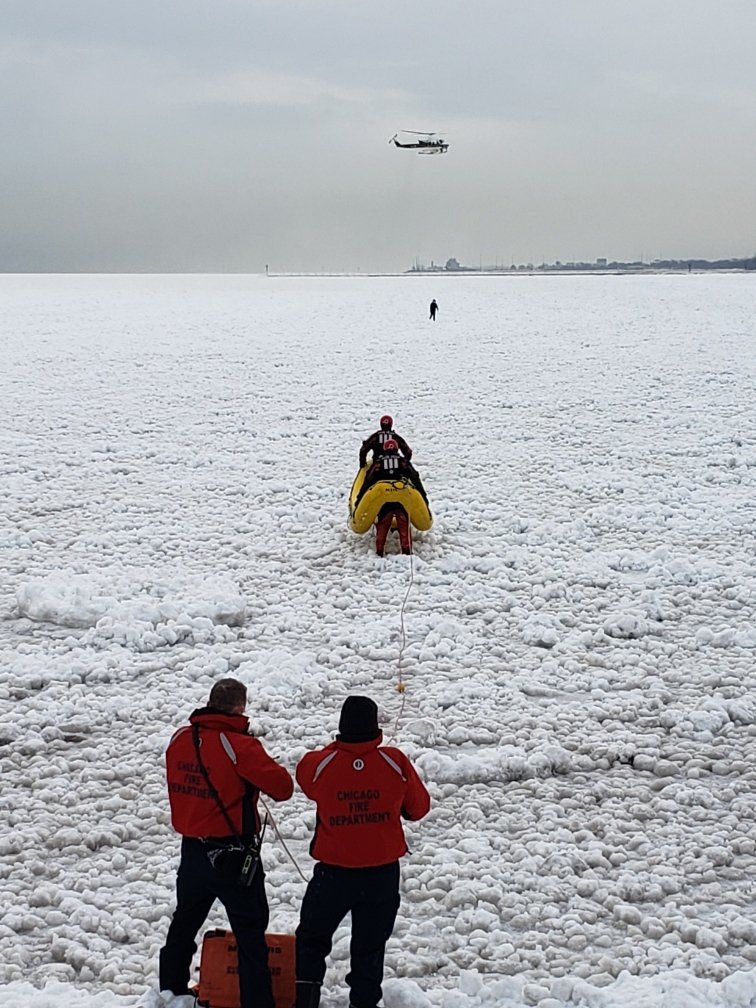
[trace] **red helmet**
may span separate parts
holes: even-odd
[[[380,425],[382,429],[391,429],[393,425],[393,418],[389,415],[383,415],[380,420]]]
[[[387,439],[383,444],[383,453],[392,452],[398,452],[399,448],[398,443],[393,439]]]

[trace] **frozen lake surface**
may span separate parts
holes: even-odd
[[[162,756],[168,738],[223,674],[248,683],[252,724],[268,749],[292,769],[303,752],[328,741],[347,693],[367,693],[382,707],[386,737],[409,753],[427,782],[435,805],[427,819],[410,827],[399,920],[387,952],[386,1008],[568,1008],[747,1008],[756,1004],[756,338],[753,275],[290,278],[231,276],[0,276],[2,351],[0,445],[0,747],[3,829],[0,837],[0,1003],[5,1008],[156,1007],[157,957],[171,914],[178,841],[169,824]],[[433,530],[416,536],[414,557],[375,558],[371,534],[357,538],[346,527],[346,500],[361,442],[387,410],[412,447],[436,517]],[[272,931],[294,929],[305,885],[277,839],[270,836],[265,853]],[[282,836],[306,876],[314,810],[298,790],[290,802],[272,808]],[[345,1005],[348,935],[338,931],[323,1008]],[[403,694],[397,692],[404,597]],[[440,303],[436,324],[426,318],[432,296]],[[225,926],[219,910],[207,926]]]

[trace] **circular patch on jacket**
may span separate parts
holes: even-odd
[[[365,765],[363,759],[358,758],[353,761],[353,769],[359,771],[363,770]]]

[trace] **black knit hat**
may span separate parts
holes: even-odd
[[[378,711],[377,706],[373,700],[367,697],[359,696],[349,696],[344,702],[340,715],[338,740],[349,743],[357,743],[370,741],[376,738],[381,734],[378,724]]]

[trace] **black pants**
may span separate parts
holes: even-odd
[[[385,945],[393,930],[399,904],[399,865],[398,861],[378,867],[358,868],[344,868],[318,863],[306,891],[301,910],[300,922],[296,932],[296,976],[298,981],[322,983],[326,969],[326,958],[330,952],[334,933],[346,915],[351,911],[352,923],[350,950],[351,968],[346,980],[350,990],[350,1003],[357,1008],[376,1008],[382,996],[381,984],[383,977]]]
[[[269,912],[264,886],[264,872],[260,863],[250,886],[243,887],[220,877],[207,858],[204,846],[198,839],[183,838],[180,863],[177,876],[177,906],[169,928],[165,946],[161,949],[159,971],[160,989],[185,994],[189,985],[191,961],[196,949],[195,938],[205,921],[216,898],[224,905],[238,948],[241,1008],[274,1008],[265,934],[269,918]]]

